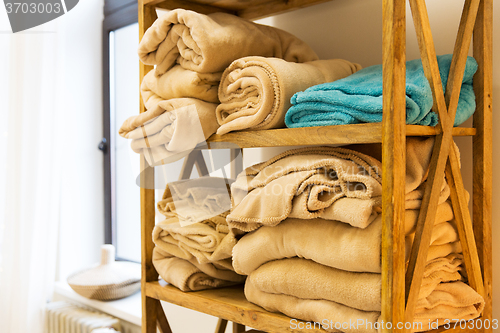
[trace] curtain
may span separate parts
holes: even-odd
[[[52,294],[56,271],[60,200],[61,168],[61,106],[57,94],[63,85],[57,64],[62,61],[63,38],[59,31],[61,24],[56,20],[24,33],[12,34],[5,15],[1,12],[0,23],[0,109],[3,126],[0,130],[0,316],[1,331],[12,333],[38,333],[43,331],[43,306]]]

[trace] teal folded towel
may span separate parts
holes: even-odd
[[[286,126],[291,128],[351,124],[367,122],[382,122],[382,65],[376,65],[361,70],[343,79],[310,87],[304,91],[296,93],[291,99],[292,106],[287,112],[285,118]],[[431,89],[423,71],[421,59],[406,62],[406,124],[412,124],[433,126],[437,124],[438,116],[431,110],[433,102]],[[469,118],[475,111],[475,97],[472,85],[472,79],[477,69],[477,63],[474,58],[468,56],[454,125],[459,125]],[[452,58],[451,54],[437,57],[444,92],[446,86]]]

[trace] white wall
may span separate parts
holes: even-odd
[[[89,266],[99,261],[100,247],[104,241],[103,166],[102,152],[96,148],[102,137],[102,49],[101,44],[103,0],[88,0],[79,2],[77,6],[59,19],[66,28],[63,34],[66,45],[64,63],[59,64],[63,69],[66,90],[60,92],[59,96],[66,107],[66,122],[65,134],[61,139],[65,144],[62,152],[63,169],[60,235],[58,265],[58,278],[62,280],[75,271]]]
[[[364,67],[382,63],[382,8],[381,1],[361,0],[336,0],[327,3],[280,15],[259,21],[260,22],[281,28],[297,36],[308,43],[318,54],[321,59],[342,58],[359,63]],[[431,27],[434,32],[434,40],[437,54],[452,53],[464,1],[444,0],[427,2]],[[493,178],[493,272],[494,279],[493,290],[493,318],[500,319],[500,277],[500,257],[495,254],[500,252],[500,244],[494,241],[500,237],[500,228],[495,221],[500,218],[500,205],[496,204],[500,199],[500,177],[494,171]],[[472,194],[472,168],[470,148],[472,140],[468,138],[457,138],[457,142],[462,152],[462,172],[467,190]],[[407,6],[407,60],[420,58],[409,6]],[[268,159],[284,149],[266,149],[259,153],[254,150],[251,153],[251,160],[259,161]],[[500,40],[500,28],[494,26],[493,40],[494,50],[493,64],[500,62],[499,44]],[[495,98],[500,96],[500,69],[494,65],[493,80],[494,107],[498,103]],[[493,152],[500,141],[500,126],[500,117],[493,116]],[[496,3],[494,9],[494,15],[493,22],[498,22],[500,18],[500,6]],[[493,167],[498,166],[500,162],[500,154],[493,154]],[[245,165],[252,164],[247,153]]]

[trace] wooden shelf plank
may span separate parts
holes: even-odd
[[[214,149],[243,148],[309,145],[328,145],[335,144],[339,145],[367,143],[380,143],[382,130],[381,123],[364,123],[364,124],[295,128],[278,129],[261,131],[252,131],[234,132],[223,135],[212,135],[207,141],[209,148]],[[430,136],[438,134],[438,129],[435,127],[412,125],[406,125],[406,136]],[[457,127],[453,129],[453,135],[458,136],[474,136],[476,131],[474,128],[467,128]]]
[[[160,282],[150,282],[146,283],[145,288],[146,296],[161,300],[230,321],[242,324],[258,330],[280,333],[285,332],[306,333],[312,333],[327,332],[321,329],[292,329],[290,321],[293,319],[282,314],[269,312],[258,306],[247,301],[243,292],[243,286],[239,286],[194,292],[182,292],[176,287]]]
[[[238,286],[194,292],[182,292],[177,288],[168,284],[163,281],[158,282],[150,282],[146,283],[145,288],[146,296],[156,299],[161,300],[220,318],[247,326],[260,331],[272,333],[292,332],[297,333],[324,333],[327,331],[320,329],[292,329],[290,323],[291,318],[282,314],[269,312],[258,306],[247,301],[244,295],[243,286]],[[430,333],[480,332],[480,330],[472,329],[461,330],[458,324],[454,329],[454,323],[451,323],[451,328],[447,330],[442,326],[438,328],[427,332]]]
[[[332,0],[244,0],[193,0],[189,1],[177,0],[143,0],[144,5],[153,6],[169,9],[181,8],[194,10],[206,14],[218,11],[231,13],[250,20],[253,20],[297,9],[303,8],[317,4],[326,2]]]

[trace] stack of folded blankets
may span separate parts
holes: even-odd
[[[312,86],[304,91],[298,92],[291,99],[292,107],[286,112],[285,121],[287,127],[306,127],[351,124],[369,122],[382,122],[382,64],[365,68],[346,78],[336,81]],[[437,124],[437,114],[431,111],[433,103],[432,91],[424,74],[421,59],[406,62],[406,124],[412,124],[433,126]],[[457,126],[469,118],[475,112],[475,96],[472,85],[474,75],[478,67],[477,63],[474,58],[468,57],[466,63],[454,125]],[[452,60],[452,54],[437,56],[443,91],[445,90]]]
[[[230,231],[226,221],[227,212],[231,206],[231,201],[225,179],[221,178],[203,177],[198,179],[175,182],[168,184],[162,200],[158,202],[158,210],[167,218],[162,222],[158,223],[153,230],[153,239],[155,246],[153,253],[153,263],[160,276],[167,282],[177,287],[183,291],[193,291],[233,285],[242,283],[246,277],[235,273],[232,264],[232,250],[236,242],[235,234]]]
[[[248,56],[257,56],[279,58],[286,62],[305,62],[317,60],[317,55],[308,45],[289,33],[272,27],[257,24],[229,14],[217,13],[206,15],[183,9],[175,9],[158,18],[145,33],[139,45],[138,51],[140,60],[145,64],[156,66],[144,77],[141,87],[142,98],[147,111],[126,120],[120,129],[120,135],[133,140],[131,144],[133,150],[144,155],[150,165],[158,165],[176,160],[186,155],[198,144],[203,142],[219,128],[216,116],[216,108],[219,102],[218,89],[223,72],[234,60]]]
[[[322,327],[332,332],[350,322],[357,323],[356,329],[341,329],[347,332],[376,332],[381,310],[381,165],[377,159],[349,149],[328,147],[313,147],[290,150],[266,162],[247,168],[232,185],[233,209],[227,217],[229,228],[247,232],[233,248],[233,267],[237,273],[248,275],[245,285],[245,294],[248,300],[270,311],[283,313],[293,318],[321,323],[327,320],[330,325]],[[421,323],[422,330],[428,330],[429,322],[443,324],[446,319],[470,319],[478,317],[484,306],[483,298],[463,282],[463,258],[449,198],[450,189],[445,181],[440,194],[437,213],[414,321]],[[433,145],[433,138],[407,138],[406,210],[405,217],[406,257],[410,253]]]

